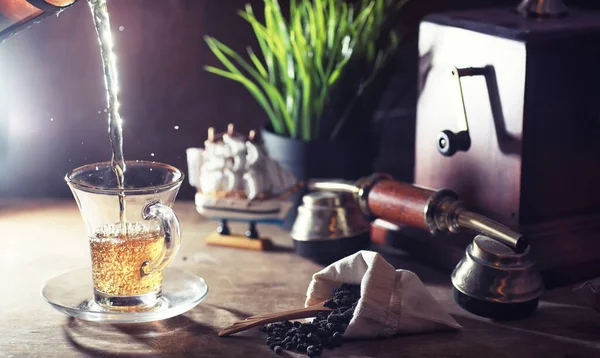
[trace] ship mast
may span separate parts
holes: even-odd
[[[213,127],[209,127],[208,130],[208,139],[206,139],[210,142],[214,142],[215,136],[214,128]]]

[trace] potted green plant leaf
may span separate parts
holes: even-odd
[[[251,25],[261,50],[248,49],[246,58],[209,35],[204,39],[225,69],[206,66],[207,71],[241,83],[264,110],[269,121],[261,132],[269,155],[294,172],[299,179],[314,177],[333,177],[348,178],[366,174],[355,171],[362,163],[368,173],[374,158],[368,158],[369,150],[365,147],[367,130],[377,103],[373,99],[382,87],[377,82],[381,80],[383,69],[399,43],[398,37],[389,25],[389,20],[406,1],[366,0],[355,1],[333,0],[291,0],[288,17],[284,16],[277,0],[264,0],[264,23],[258,20],[250,4],[239,14]]]

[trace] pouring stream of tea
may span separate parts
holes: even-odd
[[[124,175],[126,168],[123,152],[122,123],[119,111],[120,104],[118,99],[119,89],[119,83],[116,60],[116,56],[113,50],[113,39],[110,25],[109,16],[106,0],[88,0],[92,13],[95,26],[98,36],[104,70],[104,74],[108,105],[108,113],[109,135],[112,153],[111,165],[117,179],[117,184],[119,189],[124,189]],[[125,195],[122,191],[119,195],[119,217],[123,233],[126,233],[126,206]]]

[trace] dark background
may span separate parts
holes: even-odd
[[[267,119],[251,96],[240,85],[202,71],[205,64],[219,65],[203,41],[203,35],[210,34],[240,52],[248,45],[256,46],[250,27],[235,13],[249,0],[112,0],[109,5],[116,46],[121,84],[121,98],[124,127],[125,155],[127,159],[154,160],[172,164],[187,172],[185,148],[203,145],[208,127],[213,126],[220,132],[231,121],[242,132],[262,126]],[[71,195],[63,179],[65,173],[77,166],[110,159],[101,59],[88,5],[82,0],[59,16],[49,18],[0,44],[0,197],[62,197]],[[409,30],[409,36],[399,52],[394,78],[380,102],[380,110],[373,119],[381,135],[380,152],[374,169],[389,172],[401,180],[412,181],[414,142],[414,110],[416,83],[416,42],[418,21],[427,13],[452,9],[513,5],[519,2],[514,0],[412,0],[398,26]],[[570,5],[599,9],[599,1],[565,1]],[[182,187],[179,198],[192,198],[194,190],[187,182]],[[262,1],[250,0],[256,12],[260,12]],[[280,0],[281,6],[287,6],[287,0]]]

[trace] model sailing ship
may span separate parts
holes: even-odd
[[[190,148],[186,150],[190,184],[197,189],[195,200],[196,209],[204,217],[222,222],[219,231],[222,235],[229,235],[227,220],[250,222],[250,227],[246,233],[246,237],[257,238],[255,223],[259,222],[266,223],[276,223],[282,221],[294,204],[285,199],[301,186],[292,174],[269,157],[261,143],[256,140],[254,131],[250,131],[247,138],[234,131],[233,125],[229,124],[227,132],[216,135],[213,128],[208,129],[208,137],[203,148]]]

